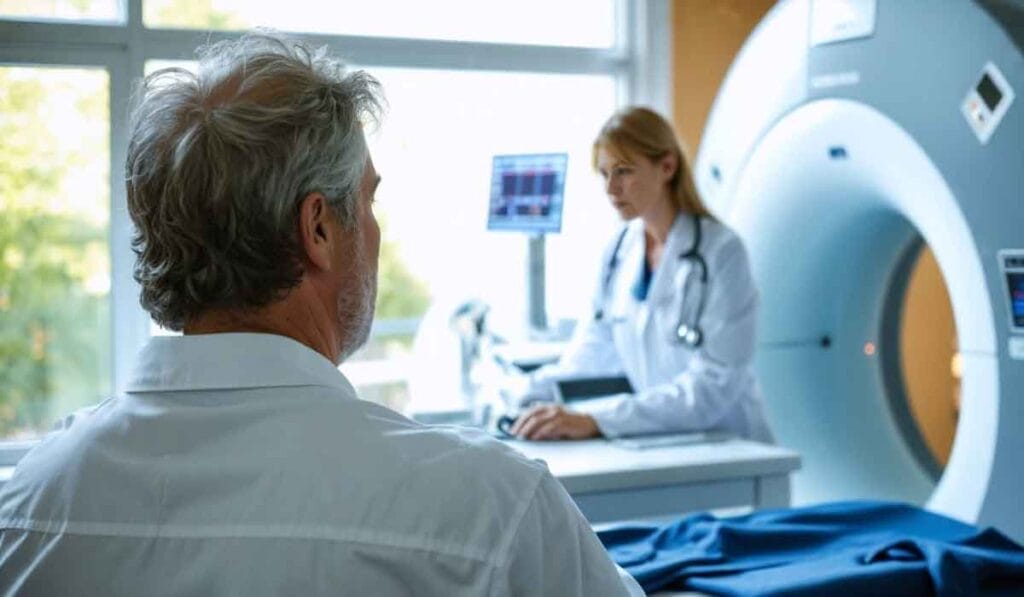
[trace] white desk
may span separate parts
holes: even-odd
[[[574,499],[581,511],[591,523],[676,515],[692,511],[743,506],[758,508],[785,507],[790,504],[789,474],[800,468],[800,456],[792,450],[738,439],[637,450],[623,448],[603,439],[586,441],[534,442],[506,440],[508,444],[530,457],[544,461]]]

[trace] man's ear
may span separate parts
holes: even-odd
[[[315,268],[326,271],[332,269],[332,262],[333,244],[336,240],[329,225],[330,218],[334,217],[325,196],[318,192],[312,192],[302,199],[300,203],[298,220],[299,234],[299,240],[306,258]]]

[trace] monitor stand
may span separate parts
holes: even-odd
[[[545,269],[545,239],[543,234],[533,234],[528,237],[527,282],[527,320],[530,336],[544,335],[548,330],[548,324],[546,312]]]

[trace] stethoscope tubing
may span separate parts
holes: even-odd
[[[694,237],[690,247],[678,255],[678,260],[691,260],[699,270],[700,291],[695,318],[689,323],[685,321],[686,295],[689,291],[688,277],[681,289],[683,294],[680,313],[673,338],[696,349],[703,341],[703,334],[699,324],[706,302],[706,288],[709,277],[708,265],[700,252],[700,246],[702,239],[702,229],[701,216],[695,214],[691,216],[694,223]],[[619,255],[628,227],[624,226],[618,236],[605,269],[602,281],[602,295],[601,306],[595,313],[595,320],[603,320],[605,316],[604,312],[610,301],[612,279],[619,264]]]

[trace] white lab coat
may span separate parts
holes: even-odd
[[[759,441],[772,442],[772,436],[765,417],[760,390],[751,369],[759,299],[744,246],[735,233],[718,221],[703,217],[700,253],[708,267],[707,303],[699,323],[705,337],[702,345],[695,349],[670,340],[679,321],[682,304],[682,285],[694,261],[678,258],[691,247],[695,233],[693,217],[681,213],[671,228],[660,262],[653,272],[646,300],[638,302],[631,290],[642,272],[645,250],[643,222],[638,218],[629,223],[619,251],[617,267],[613,270],[607,298],[603,293],[603,282],[614,245],[614,239],[602,256],[603,262],[594,297],[594,311],[583,317],[572,342],[558,363],[538,370],[531,376],[530,396],[549,396],[556,378],[593,375],[626,374],[636,392],[577,404],[572,407],[592,415],[605,437],[704,430],[722,430]],[[593,314],[603,308],[604,316],[598,321]]]

